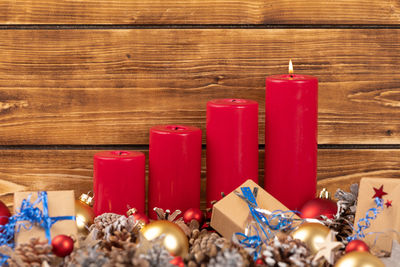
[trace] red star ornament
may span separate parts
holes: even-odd
[[[380,185],[382,186],[378,189],[374,187],[373,190],[374,188],[375,193],[373,197],[371,198],[374,198],[379,197],[377,198],[383,199],[381,198],[385,195],[387,195],[387,193],[383,191],[383,185]]]
[[[392,201],[388,200],[387,200],[385,204],[387,208],[392,207]]]

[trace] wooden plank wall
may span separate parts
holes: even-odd
[[[326,186],[333,193],[338,187],[347,189],[350,184],[366,176],[400,178],[400,5],[393,0],[230,0],[211,1],[153,0],[88,0],[84,1],[62,0],[15,1],[5,0],[0,2],[0,199],[11,205],[13,192],[19,190],[43,190],[74,189],[78,195],[92,188],[92,155],[99,150],[129,149],[148,152],[148,130],[152,125],[170,123],[191,124],[205,129],[205,104],[210,99],[227,97],[255,99],[260,103],[260,179],[263,177],[264,80],[267,75],[286,73],[288,60],[292,57],[296,72],[318,76],[320,83],[319,99],[318,170],[319,188]],[[205,162],[203,162],[203,197],[205,181]]]

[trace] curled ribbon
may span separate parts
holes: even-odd
[[[51,237],[50,230],[53,224],[59,221],[64,220],[76,220],[75,216],[64,216],[50,217],[48,207],[48,197],[47,192],[43,191],[38,192],[38,196],[37,200],[31,203],[31,195],[22,201],[21,206],[18,212],[14,215],[10,217],[8,223],[4,225],[0,225],[0,246],[5,245],[14,248],[13,240],[15,233],[19,233],[21,228],[28,230],[32,229],[33,225],[38,225],[44,229],[46,238],[49,244],[51,243]],[[7,258],[7,256],[0,254],[0,263],[4,263]],[[41,210],[36,206],[42,202],[43,210]]]
[[[372,208],[367,211],[365,217],[358,220],[357,225],[357,230],[356,230],[354,235],[353,236],[349,236],[347,239],[349,242],[356,239],[361,239],[365,237],[366,236],[364,232],[364,230],[368,229],[369,228],[371,224],[370,220],[375,220],[379,212],[380,213],[383,209],[383,199],[377,197],[374,199],[376,206],[376,208]]]
[[[265,210],[259,208],[257,204],[256,200],[252,192],[249,187],[241,187],[242,194],[236,193],[241,198],[247,203],[252,217],[256,223],[256,226],[252,226],[254,230],[255,234],[251,235],[248,230],[251,226],[247,226],[245,234],[241,233],[236,233],[236,237],[238,238],[240,244],[247,248],[251,248],[254,249],[253,256],[255,260],[259,257],[259,253],[261,252],[261,248],[262,244],[267,242],[275,234],[271,231],[288,230],[292,229],[293,217],[297,212],[293,211],[286,211],[276,210],[272,212]],[[266,237],[263,240],[262,236]]]

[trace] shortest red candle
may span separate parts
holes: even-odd
[[[202,137],[202,133],[200,129],[192,126],[176,125],[162,125],[151,127],[150,132],[149,169],[148,211],[150,219],[156,219],[156,214],[153,210],[154,207],[168,209],[172,212],[178,209],[183,212],[190,208],[200,208],[200,188]]]
[[[94,211],[96,216],[109,212],[120,214],[126,214],[128,207],[134,207],[141,213],[145,213],[145,156],[142,152],[132,151],[105,151],[94,154],[94,196],[95,200],[94,207]]]

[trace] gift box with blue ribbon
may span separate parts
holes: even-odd
[[[252,180],[247,180],[235,190],[213,205],[211,221],[211,226],[224,237],[230,240],[235,233],[245,233],[250,223],[257,223],[257,216],[254,216],[255,209],[260,209],[274,213],[278,212],[281,214],[290,213],[290,220],[299,220],[301,219],[270,194]],[[286,223],[281,221],[279,227],[287,227]],[[264,229],[265,231],[269,231],[268,229]]]
[[[51,242],[51,239],[58,235],[64,234],[73,237],[77,238],[77,228],[75,220],[75,204],[74,191],[70,190],[68,191],[27,192],[16,192],[14,195],[14,201],[15,213],[18,214],[22,208],[24,211],[33,214],[27,214],[26,218],[37,217],[29,221],[18,223],[15,232],[15,244],[26,243],[33,237],[39,238],[41,241]],[[34,208],[23,208],[28,205]]]

